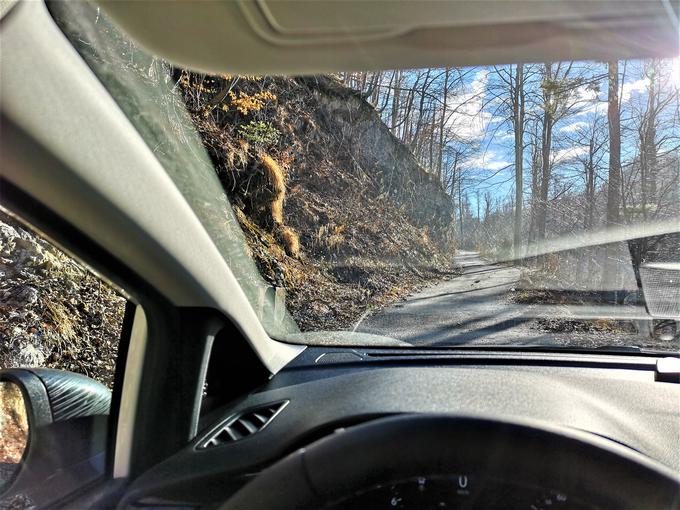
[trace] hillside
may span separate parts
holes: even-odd
[[[28,230],[21,224],[0,209],[0,328],[0,368],[23,366],[43,366],[80,372],[112,387],[114,366],[122,324],[125,300],[106,284],[102,282],[74,259]]]
[[[404,295],[420,284],[453,271],[453,204],[436,177],[420,166],[408,148],[392,134],[376,112],[361,96],[331,77],[283,78],[211,78],[181,72],[178,78],[187,104],[232,203],[260,271],[270,284],[287,289],[287,305],[302,330],[350,328],[360,316]]]
[[[182,93],[245,233],[249,249],[263,276],[272,286],[286,288],[288,308],[302,330],[349,328],[362,316],[395,301],[424,284],[453,272],[452,202],[436,179],[422,168],[405,145],[395,138],[366,101],[331,78],[221,79],[197,81],[197,76],[184,74],[178,77]],[[77,371],[111,385],[125,300],[77,262],[0,211],[0,367],[35,365]],[[226,84],[232,90],[219,101],[213,101]]]

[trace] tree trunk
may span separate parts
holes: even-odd
[[[463,202],[461,190],[461,177],[459,173],[458,182],[458,194],[459,216],[459,224],[461,243],[464,238],[464,220],[463,216],[464,216]]]
[[[592,228],[594,211],[594,199],[595,195],[594,184],[595,173],[594,162],[594,135],[590,137],[588,158],[585,169],[586,175],[586,205],[584,219],[584,227],[586,230]]]
[[[521,251],[522,217],[523,193],[523,148],[524,120],[525,111],[524,100],[524,91],[523,64],[516,64],[515,83],[513,98],[513,115],[515,166],[515,202],[514,225],[513,239],[514,255],[516,259],[520,259]]]
[[[553,118],[555,105],[554,105],[552,88],[553,86],[552,63],[545,63],[545,70],[544,81],[547,85],[544,91],[543,120],[542,125],[541,148],[541,178],[536,218],[537,224],[537,239],[540,241],[545,238],[547,215],[547,207],[549,187],[551,174],[551,159],[552,131],[554,122]]]
[[[420,92],[418,107],[418,112],[417,119],[415,125],[415,130],[410,141],[410,145],[412,152],[416,152],[415,150],[416,146],[414,145],[418,143],[424,115],[425,108],[424,110],[425,103],[426,93],[429,86],[429,80],[431,71],[428,67],[422,87],[419,92]]]
[[[370,100],[371,104],[377,107],[379,100],[380,87],[380,83],[382,79],[382,72],[374,72],[371,83],[371,95]]]
[[[639,140],[640,146],[641,196],[641,203],[643,218],[646,222],[651,211],[650,206],[656,205],[656,162],[657,156],[656,135],[657,113],[657,104],[658,98],[655,80],[656,76],[656,70],[653,63],[648,69],[649,83],[647,105],[640,128]]]
[[[447,117],[448,101],[448,92],[450,72],[450,68],[447,67],[445,71],[445,77],[443,95],[443,102],[439,128],[439,142],[438,159],[437,172],[440,180],[442,180],[443,174],[442,176],[443,155],[445,140],[445,126]]]
[[[402,134],[401,138],[402,142],[410,145],[412,129],[412,110],[415,93],[415,85],[414,88],[410,88],[406,97],[406,101],[404,109],[404,119],[402,129]]]
[[[618,61],[608,62],[608,113],[609,147],[608,187],[607,200],[606,225],[608,229],[616,227],[619,222],[621,169],[620,168],[620,151],[621,147],[620,134],[619,86],[618,79]],[[603,279],[604,290],[615,290],[617,286],[618,267],[614,259],[615,253],[615,245],[607,244],[605,251],[605,259]]]
[[[396,70],[394,73],[394,90],[392,102],[391,117],[391,128],[394,135],[398,137],[397,128],[399,120],[399,113],[400,103],[401,89],[400,91],[402,75],[401,76],[401,71]]]

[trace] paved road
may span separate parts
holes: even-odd
[[[532,337],[530,343],[536,343],[539,335],[536,331],[530,331],[526,324],[529,319],[522,314],[528,307],[519,307],[508,302],[508,294],[516,285],[520,277],[519,269],[499,264],[490,264],[474,252],[460,252],[456,258],[463,269],[462,275],[427,288],[380,312],[363,320],[355,330],[392,337],[414,344],[435,346],[478,343],[513,343],[527,341],[527,333]]]
[[[590,347],[600,344],[639,345],[656,348],[655,340],[643,341],[633,332],[579,332],[566,329],[561,333],[553,333],[540,329],[536,318],[559,318],[588,322],[606,317],[634,323],[650,320],[643,306],[587,305],[516,304],[511,298],[520,278],[520,269],[508,265],[488,263],[475,252],[459,252],[456,258],[463,270],[462,275],[429,287],[373,315],[362,319],[355,327],[355,331],[390,337],[418,346],[486,345],[554,345],[577,344]]]

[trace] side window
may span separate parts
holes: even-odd
[[[7,214],[0,210],[0,368],[10,368],[27,366],[52,368],[76,372],[97,380],[112,389],[115,364],[126,301],[117,291],[94,275],[81,264]]]
[[[106,436],[115,368],[126,302],[123,296],[81,264],[33,231],[26,225],[0,208],[0,491],[24,499],[29,491],[22,491],[22,474],[32,470],[21,468],[33,462],[32,452],[42,444],[41,460],[68,472],[68,468],[86,462],[93,466],[83,483],[102,475],[105,468]],[[73,480],[63,484],[65,490]],[[47,445],[67,445],[62,448]]]

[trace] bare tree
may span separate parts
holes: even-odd
[[[513,109],[514,150],[515,162],[515,198],[514,202],[515,206],[513,232],[513,245],[515,257],[519,259],[521,251],[522,217],[523,195],[523,176],[524,134],[525,101],[524,88],[524,64],[516,64],[514,86],[511,85],[511,93]]]
[[[607,64],[608,70],[608,118],[609,140],[609,160],[607,198],[606,221],[607,228],[611,228],[619,224],[621,164],[620,160],[621,150],[621,138],[619,92],[619,84],[618,61],[612,61]],[[604,289],[614,289],[616,285],[618,269],[614,257],[614,246],[608,243],[605,253],[605,258],[603,278]]]
[[[536,213],[537,235],[538,240],[545,239],[547,204],[551,170],[551,157],[553,128],[555,123],[556,106],[556,85],[553,73],[553,63],[549,62],[545,64],[544,71],[543,83],[541,87],[543,91],[543,104],[541,138],[541,164],[540,183],[538,192],[539,194],[536,204],[537,209]]]
[[[399,115],[401,92],[401,84],[403,75],[400,70],[395,70],[393,73],[394,93],[393,94],[391,112],[391,129],[396,136],[398,136],[397,131],[399,123]]]
[[[443,180],[443,156],[446,137],[445,131],[447,119],[448,102],[449,94],[449,87],[451,72],[451,68],[446,68],[444,75],[444,83],[443,88],[441,113],[439,119],[439,135],[438,154],[437,173],[440,180]]]

